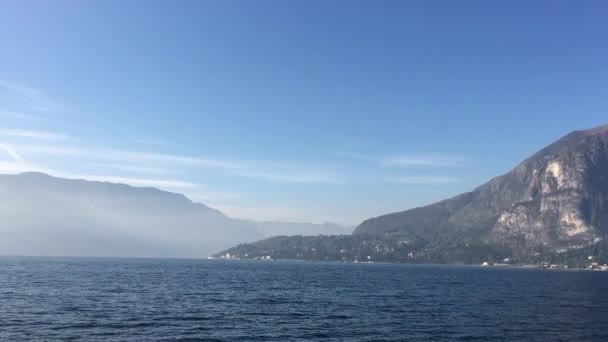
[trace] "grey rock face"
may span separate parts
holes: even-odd
[[[535,154],[508,173],[496,178],[472,191],[435,204],[366,220],[355,230],[355,234],[378,235],[403,235],[428,242],[429,246],[439,246],[446,241],[477,242],[500,245],[510,248],[515,255],[525,259],[542,248],[547,251],[558,252],[584,247],[599,241],[608,230],[608,125],[588,130],[573,132]]]

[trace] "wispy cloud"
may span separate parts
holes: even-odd
[[[168,163],[176,163],[193,165],[205,168],[228,169],[241,168],[242,164],[238,162],[217,159],[170,154],[166,154],[134,151],[116,150],[97,150],[92,153],[96,153],[96,157],[107,158],[118,158],[123,160],[139,162]]]
[[[392,156],[381,161],[381,165],[385,167],[417,167],[421,166],[436,167],[456,167],[463,166],[466,160],[463,156],[444,154],[432,153],[434,154],[407,154]]]
[[[41,96],[41,92],[40,90],[21,85],[11,82],[4,80],[0,80],[0,86],[12,91],[22,96],[30,98],[36,98]]]
[[[199,187],[199,185],[195,183],[176,180],[164,179],[151,179],[147,178],[125,177],[98,175],[60,174],[59,176],[67,178],[75,178],[93,181],[128,184],[134,186],[149,187],[153,187],[169,189],[190,189]]]
[[[39,140],[65,140],[69,139],[69,136],[61,133],[52,132],[48,131],[26,130],[22,129],[0,129],[0,135],[10,137],[31,138]]]
[[[377,163],[377,162],[381,161],[382,158],[375,157],[368,155],[356,153],[346,152],[342,152],[341,151],[332,153],[334,155],[343,158],[362,161],[369,162]]]
[[[41,90],[32,87],[26,86],[5,80],[0,80],[0,88],[2,88],[6,91],[8,91],[21,98],[23,102],[25,102],[28,107],[35,111],[42,112],[50,112],[54,113],[59,112],[64,112],[68,111],[66,106],[53,98]]]
[[[1,143],[0,144],[0,149],[5,151],[13,160],[20,163],[24,163],[25,161],[17,151],[12,147],[8,145]]]
[[[171,145],[171,142],[161,139],[134,139],[134,142],[141,144],[151,145],[155,145],[162,146]]]
[[[303,172],[295,171],[291,171],[276,172],[265,170],[249,170],[246,169],[242,170],[234,170],[230,172],[234,175],[247,178],[263,180],[276,183],[326,184],[343,184],[346,182],[341,178],[332,174],[314,171]]]
[[[28,114],[21,113],[12,111],[0,110],[0,116],[15,118],[20,119],[24,119],[29,120],[38,119],[38,117]]]
[[[342,152],[337,152],[333,155],[344,158],[372,163],[382,167],[402,168],[407,167],[458,167],[463,166],[469,159],[461,155],[438,153],[418,153],[400,154],[385,156],[376,156],[356,153]]]
[[[404,176],[400,177],[390,177],[386,179],[388,182],[395,183],[414,185],[437,185],[457,183],[461,182],[461,180],[455,177],[447,176]]]
[[[130,173],[143,174],[163,174],[167,173],[167,170],[156,167],[148,167],[136,165],[123,164],[113,163],[97,163],[93,162],[88,165],[103,169],[108,169],[121,171],[125,171]]]
[[[23,154],[30,154],[53,155],[67,157],[78,157],[81,162],[86,161],[98,163],[102,162],[149,168],[160,168],[168,166],[174,168],[176,164],[193,168],[212,169],[221,171],[226,174],[238,177],[254,179],[276,183],[309,184],[342,184],[346,182],[338,175],[328,171],[280,163],[272,163],[243,160],[228,160],[167,154],[121,150],[95,149],[78,148],[67,146],[27,144],[22,144],[17,146]]]
[[[43,155],[66,156],[80,156],[84,157],[90,154],[85,149],[77,148],[66,146],[48,145],[28,144],[19,143],[17,145],[20,151],[24,153],[38,154]]]
[[[200,184],[180,180],[156,178],[136,177],[125,177],[106,175],[84,174],[73,173],[47,168],[43,166],[26,162],[8,146],[0,143],[0,148],[8,152],[16,160],[12,161],[0,161],[0,174],[11,174],[27,172],[41,172],[49,174],[53,176],[71,179],[82,179],[94,181],[126,184],[139,187],[154,187],[172,191],[187,190],[200,188]]]
[[[122,150],[103,149],[76,147],[60,145],[19,144],[19,149],[25,153],[29,153],[46,155],[70,156],[83,158],[84,160],[101,161],[116,161],[131,164],[145,163],[160,164],[164,163],[169,164],[174,163],[196,165],[202,167],[231,169],[230,168],[239,168],[239,165],[232,162],[214,159],[210,159],[179,155]]]

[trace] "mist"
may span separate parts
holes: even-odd
[[[182,195],[151,188],[139,188],[121,184],[55,178],[41,173],[26,173],[18,175],[0,175],[0,254],[9,255],[151,257],[175,257],[204,258],[218,251],[239,243],[249,242],[276,235],[307,235],[349,233],[348,229],[333,224],[317,225],[304,223],[258,222],[231,218],[212,208],[191,201]]]

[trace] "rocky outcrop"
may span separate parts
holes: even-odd
[[[382,216],[364,221],[354,233],[370,236],[403,236],[425,242],[428,248],[439,248],[446,244],[480,242],[508,247],[515,256],[526,259],[542,250],[553,252],[561,252],[588,246],[599,241],[608,230],[608,125],[588,130],[573,132],[535,154],[508,173],[496,178],[472,191],[432,205]]]

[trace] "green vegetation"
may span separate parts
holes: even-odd
[[[279,236],[259,241],[254,243],[242,244],[216,254],[216,257],[247,259],[263,259],[268,258],[277,259],[344,261],[421,263],[425,262],[458,263],[472,264],[489,260],[492,262],[501,260],[507,252],[490,246],[469,244],[471,245],[453,246],[450,253],[444,253],[448,249],[428,248],[423,248],[426,242],[394,239],[393,235],[382,238],[372,238],[361,235],[335,235],[333,236]]]
[[[430,246],[423,240],[412,240],[396,239],[394,235],[388,234],[382,237],[374,238],[362,235],[302,236],[277,236],[252,243],[242,244],[216,254],[215,257],[234,259],[275,259],[327,261],[362,262],[420,263],[477,264],[487,263],[492,264],[512,264],[555,265],[579,268],[587,268],[593,261],[601,264],[608,263],[608,256],[602,243],[584,248],[561,253],[536,254],[524,259],[518,259],[514,257],[509,249],[501,246],[462,241]]]

